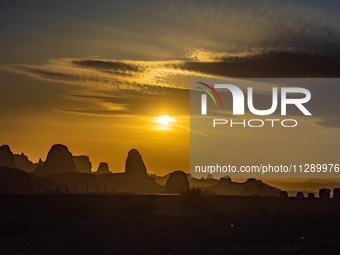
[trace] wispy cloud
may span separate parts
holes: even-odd
[[[180,86],[164,81],[168,78],[177,75],[181,75],[188,76],[197,75],[198,72],[182,69],[183,61],[143,61],[121,60],[87,59],[57,59],[51,60],[45,64],[40,66],[34,65],[7,65],[2,67],[5,69],[30,75],[36,78],[71,83],[88,86],[98,86],[100,90],[117,91],[123,91],[134,90],[146,93],[153,93],[157,91],[156,87],[173,87],[180,88]]]
[[[76,92],[68,95],[71,100],[85,100],[89,101],[89,107],[83,108],[66,109],[60,108],[54,110],[75,114],[97,116],[111,116],[146,115],[158,109],[164,109],[177,115],[189,115],[189,77],[221,78],[228,77],[333,77],[340,77],[340,55],[326,53],[291,50],[287,51],[258,49],[237,53],[219,52],[194,49],[187,55],[196,60],[142,61],[98,59],[54,59],[43,65],[6,65],[2,68],[16,72],[20,72],[41,79],[76,84],[83,88]],[[330,116],[324,118],[317,124],[332,127],[338,127],[337,113],[332,111]],[[329,102],[325,99],[322,107],[312,106],[318,113],[322,113],[324,109],[330,109]],[[260,102],[270,104],[271,97],[263,95]]]

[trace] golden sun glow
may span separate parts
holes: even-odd
[[[155,119],[157,123],[158,123],[162,125],[168,125],[175,120],[173,119],[167,115],[162,115],[160,116]]]

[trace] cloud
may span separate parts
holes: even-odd
[[[155,87],[181,87],[165,81],[166,78],[177,75],[182,75],[187,76],[196,74],[187,70],[181,70],[182,61],[143,61],[121,60],[87,59],[54,59],[41,66],[33,65],[6,65],[2,68],[12,71],[19,72],[41,79],[45,79],[55,81],[66,82],[91,87],[98,87],[102,90],[112,91],[135,90],[142,91],[147,94],[148,89],[155,91]]]
[[[104,91],[87,94],[73,94],[68,97],[74,100],[84,100],[88,102],[92,102],[96,107],[95,109],[89,107],[85,109],[54,109],[57,111],[72,113],[76,114],[96,116],[114,117],[118,116],[123,117],[157,115],[166,114],[180,116],[188,116],[190,107],[189,102],[190,95],[188,89],[162,88],[162,93],[159,93],[160,88],[155,88],[158,93],[141,93],[134,90],[122,92]]]
[[[80,59],[82,60],[73,60],[72,63],[73,64],[81,67],[95,69],[95,70],[99,70],[103,72],[107,72],[116,75],[126,76],[133,75],[130,73],[141,72],[145,70],[146,69],[139,65],[131,63],[126,63],[122,61],[108,61],[97,59],[99,60],[84,59]]]
[[[258,1],[244,1],[239,1],[192,1],[159,3],[155,2],[151,5],[139,6],[133,6],[130,10],[138,12],[138,16],[129,18],[135,21],[128,31],[133,31],[152,39],[167,48],[176,46],[180,48],[187,46],[191,48],[201,48],[217,52],[238,53],[256,48],[269,49],[279,49],[285,51],[292,49],[300,51],[305,50],[316,52],[330,52],[339,51],[339,28],[336,24],[340,21],[336,11],[340,5],[334,3],[320,4],[311,4],[304,1],[284,1],[280,2]]]
[[[250,50],[237,53],[218,52],[196,49],[188,50],[186,55],[190,60],[139,61],[127,60],[87,59],[54,59],[43,65],[6,65],[2,67],[12,71],[22,72],[37,78],[78,84],[93,87],[99,86],[101,90],[114,91],[134,90],[146,93],[161,93],[162,89],[156,91],[156,87],[188,88],[187,84],[179,84],[172,79],[178,77],[208,77],[212,78],[227,77],[237,77],[241,78],[252,77],[340,77],[340,52],[329,53],[305,51],[273,49],[266,50],[259,48]]]
[[[80,100],[89,102],[88,107],[80,108],[54,109],[58,111],[76,114],[107,117],[158,114],[163,113],[188,116],[190,107],[189,78],[193,77],[214,78],[220,78],[233,77],[238,78],[259,77],[263,78],[300,77],[340,77],[340,54],[335,53],[288,50],[272,49],[268,50],[258,48],[256,49],[237,53],[219,52],[194,49],[187,55],[196,60],[179,60],[145,61],[98,59],[54,59],[43,65],[7,65],[2,67],[5,69],[26,74],[41,79],[76,84],[80,86],[80,90],[67,96],[73,100]],[[316,89],[311,93],[317,93],[323,99],[311,104],[312,111],[322,116],[318,124],[323,126],[340,128],[338,113],[333,109],[339,109],[339,104],[334,108],[334,100],[328,100],[329,92],[323,92]],[[271,95],[257,95],[260,106],[270,105]],[[331,93],[333,97],[338,89],[333,86]]]
[[[197,59],[202,59],[207,61],[187,61],[183,63],[182,69],[185,70],[198,73],[203,73],[207,75],[225,77],[237,77],[241,78],[252,77],[261,77],[265,78],[274,77],[278,78],[283,77],[340,77],[340,52],[329,54],[328,53],[300,52],[293,50],[284,51],[274,50],[265,51],[257,49],[253,51],[243,52],[239,54],[231,54],[220,52],[195,51],[193,57]]]

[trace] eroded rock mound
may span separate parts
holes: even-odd
[[[90,161],[88,156],[84,155],[79,155],[81,156],[73,156],[73,159],[75,163],[76,167],[77,168],[79,172],[86,173],[91,173],[92,165]]]
[[[232,183],[232,181],[230,177],[231,176],[224,176],[226,177],[222,177],[220,180],[220,183],[223,184],[227,184],[227,185],[231,183]]]
[[[266,184],[259,180],[252,178],[248,179],[247,181],[243,183],[233,182],[229,176],[227,176],[220,179],[219,183],[208,188],[208,190],[215,192],[217,194],[226,195],[230,195],[253,196],[280,196],[281,190]]]
[[[66,172],[77,172],[77,169],[72,156],[67,147],[61,144],[55,144],[57,145],[53,145],[48,153],[45,163],[43,165],[36,168],[35,173],[38,174],[61,173]]]
[[[14,161],[16,166],[20,169],[26,172],[33,172],[38,166],[37,162],[35,165],[32,161],[31,162],[28,158],[24,153],[20,153],[22,154],[14,154]]]
[[[37,164],[40,166],[43,166],[44,163],[40,157],[39,160]]]
[[[111,170],[110,172],[109,167],[107,163],[105,162],[100,162],[100,163],[96,172],[98,174],[104,174],[111,173]]]
[[[13,154],[8,145],[2,145],[0,148],[0,167],[5,167],[16,168],[15,161],[14,163],[14,158]]]
[[[129,175],[133,175],[146,176],[147,174],[146,166],[145,165],[140,154],[136,149],[133,149],[128,152],[128,156],[126,160],[125,169],[125,173]]]
[[[182,171],[176,171],[172,173],[171,173],[168,180],[167,181],[165,189],[165,193],[174,193],[178,194],[184,191],[186,191],[190,188],[188,178],[187,180],[187,175]]]

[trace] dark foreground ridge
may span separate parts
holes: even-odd
[[[0,240],[1,254],[67,254],[130,254],[256,254],[277,254],[281,255],[314,254],[331,255],[339,254],[340,240],[338,233],[340,226],[340,201],[335,199],[325,199],[258,197],[220,196],[205,196],[199,192],[196,191],[181,195],[136,195],[82,194],[16,194],[0,194]]]

